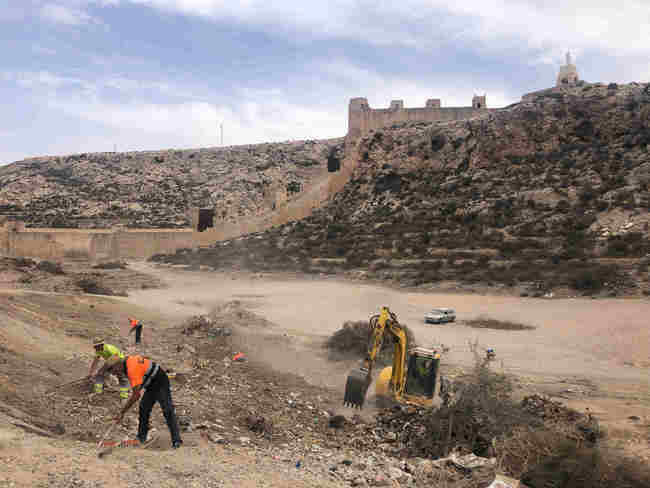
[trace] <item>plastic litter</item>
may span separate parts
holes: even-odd
[[[520,488],[520,481],[500,474],[495,474],[495,478],[492,482],[487,488]]]

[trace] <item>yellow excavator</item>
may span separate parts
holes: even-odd
[[[394,314],[386,307],[382,307],[380,314],[371,317],[368,349],[366,357],[363,361],[361,368],[351,371],[347,379],[344,397],[344,405],[359,409],[363,407],[367,391],[370,385],[374,365],[384,343],[390,341],[393,345],[393,356],[392,367],[386,367],[379,373],[376,384],[376,393],[379,398],[392,400],[396,402],[428,407],[439,407],[442,402],[440,396],[440,354],[432,349],[418,347],[407,350],[407,335]]]

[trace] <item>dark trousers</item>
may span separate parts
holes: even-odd
[[[181,441],[178,423],[172,399],[169,379],[165,371],[160,369],[149,386],[146,390],[140,402],[139,409],[139,415],[138,438],[142,443],[146,440],[149,428],[149,422],[151,411],[155,403],[158,402],[161,408],[171,435],[172,442]]]
[[[141,342],[141,337],[143,325],[137,325],[135,328],[135,344],[140,344]]]

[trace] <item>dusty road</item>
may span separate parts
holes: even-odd
[[[179,315],[208,311],[216,304],[231,300],[241,300],[247,307],[278,325],[276,331],[309,342],[329,336],[346,320],[366,320],[383,305],[389,306],[405,324],[412,328],[420,345],[443,343],[451,348],[448,360],[458,364],[468,364],[473,360],[467,342],[477,340],[482,345],[496,348],[499,360],[506,370],[521,375],[579,377],[647,384],[650,361],[650,300],[543,299],[468,295],[417,293],[333,279],[281,279],[270,277],[186,271],[141,263],[132,265],[139,270],[153,274],[168,284],[169,288],[132,291],[128,300]],[[422,318],[425,312],[436,306],[454,307],[460,320],[486,315],[494,318],[514,320],[535,326],[535,331],[506,331],[475,329],[459,324],[447,325],[425,325]]]

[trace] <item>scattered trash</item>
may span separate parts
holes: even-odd
[[[495,474],[495,478],[492,482],[487,488],[520,488],[520,481],[500,474]]]
[[[451,454],[449,457],[449,460],[456,465],[460,467],[465,469],[470,470],[487,466],[492,466],[496,464],[496,458],[486,458],[477,456],[472,453],[463,456],[459,456],[455,454]]]
[[[244,353],[239,352],[233,356],[232,361],[239,362],[247,361],[245,356]]]
[[[227,337],[232,335],[232,329],[227,327],[217,327],[208,330],[206,334],[210,337]]]
[[[212,325],[214,323],[209,317],[202,315],[192,317],[185,323],[187,324],[181,332],[186,335],[190,335],[194,332],[201,329]]]
[[[343,415],[338,415],[331,417],[329,420],[329,427],[339,429],[344,427],[347,420],[346,419]]]

